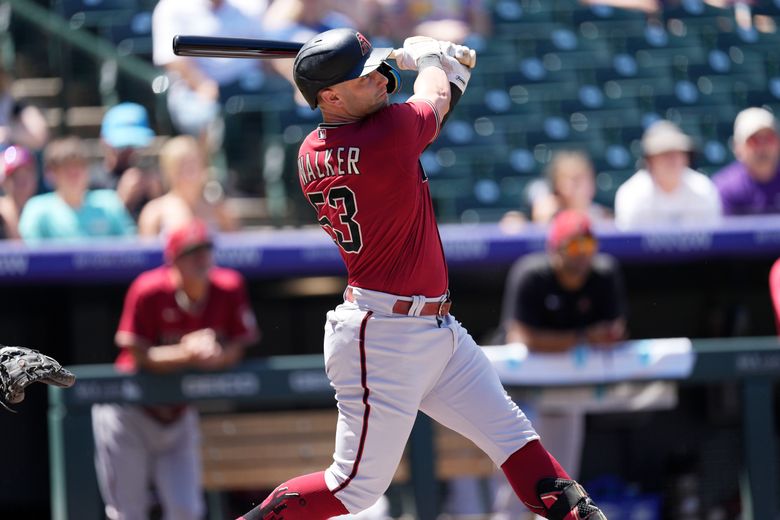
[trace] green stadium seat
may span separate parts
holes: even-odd
[[[133,16],[139,9],[135,0],[52,0],[52,9],[68,21],[73,29],[83,28],[98,28],[106,26],[128,24]]]

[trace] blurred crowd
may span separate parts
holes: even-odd
[[[121,369],[143,368],[161,372],[192,367],[220,370],[240,361],[244,348],[260,336],[239,274],[213,267],[213,234],[240,230],[243,224],[225,196],[235,190],[235,179],[219,171],[246,171],[260,182],[261,156],[256,152],[248,164],[241,118],[225,117],[229,98],[239,92],[259,92],[268,81],[292,82],[292,60],[193,59],[172,54],[172,35],[190,34],[302,41],[330,28],[350,26],[367,33],[377,45],[394,46],[410,35],[424,35],[480,48],[491,34],[491,22],[482,0],[436,1],[398,0],[190,0],[159,0],[153,15],[153,63],[165,70],[170,82],[166,105],[176,135],[158,136],[145,106],[126,101],[107,108],[102,120],[97,154],[77,135],[53,135],[41,110],[11,95],[12,74],[0,68],[0,238],[34,244],[49,240],[77,240],[106,237],[157,237],[165,242],[165,266],[138,277],[129,290],[115,342],[123,349],[116,366]],[[735,161],[710,175],[695,170],[698,143],[671,120],[649,123],[641,137],[635,172],[617,189],[613,208],[597,203],[594,160],[584,149],[557,150],[527,193],[530,211],[507,211],[498,225],[508,233],[520,232],[529,222],[547,227],[546,251],[517,260],[508,276],[498,340],[523,343],[536,352],[565,352],[582,343],[606,348],[626,339],[626,304],[622,279],[615,259],[598,251],[597,230],[607,228],[630,231],[677,227],[717,228],[726,217],[780,213],[780,131],[776,115],[762,107],[743,107],[734,121],[731,141]],[[195,412],[183,406],[147,409],[100,405],[93,412],[98,452],[96,462],[106,505],[116,511],[148,508],[142,488],[123,497],[113,495],[106,481],[121,479],[126,490],[145,481],[132,471],[108,474],[120,467],[148,470],[122,461],[144,459],[146,451],[159,451],[192,471],[160,471],[160,481],[180,481],[160,496],[165,508],[184,507],[183,517],[198,517],[204,512],[197,481],[181,483],[181,475],[196,474]],[[535,420],[554,453],[576,474],[583,440],[583,413],[545,416],[541,411]],[[658,15],[666,1],[599,1]],[[169,335],[159,301],[169,301],[185,324]],[[143,439],[134,450],[111,450],[119,437],[137,430]],[[773,299],[780,308],[780,267],[773,271]],[[220,307],[232,310],[213,323],[203,308]],[[160,425],[179,424],[176,435],[155,435]],[[749,18],[749,4],[733,2],[736,15]],[[496,506],[512,519],[519,502]],[[149,356],[150,346],[167,346],[162,357]]]

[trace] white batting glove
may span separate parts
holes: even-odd
[[[408,53],[415,64],[415,70],[420,58],[431,55],[442,57],[442,53],[440,47],[439,42],[433,38],[421,36],[407,38],[404,42],[403,49],[405,53]]]
[[[464,93],[470,79],[471,73],[470,69],[455,58],[445,54],[442,58],[442,67],[445,72],[450,83],[454,84],[458,88]]]
[[[439,41],[440,49],[444,55],[450,56],[456,58],[461,63],[470,68],[474,68],[476,64],[476,51],[466,46],[457,44],[447,41]]]
[[[394,49],[391,56],[395,61],[398,69],[403,70],[408,70],[417,71],[417,64],[415,60],[412,56],[407,50],[403,48]]]

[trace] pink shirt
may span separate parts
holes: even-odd
[[[337,244],[348,271],[348,283],[357,287],[405,296],[419,295],[438,297],[446,292],[448,283],[447,268],[435,218],[427,178],[419,162],[420,154],[438,134],[440,121],[433,105],[424,99],[391,105],[359,121],[346,124],[322,124],[307,136],[300,148],[298,159],[298,175],[304,193],[317,212],[318,222]]]

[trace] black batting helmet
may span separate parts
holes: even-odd
[[[297,54],[294,64],[294,79],[297,86],[313,110],[317,105],[317,94],[323,89],[345,81],[364,76],[376,69],[388,78],[387,91],[392,95],[400,86],[400,76],[385,60],[393,49],[387,48],[374,49],[367,39],[358,31],[346,28],[324,31],[306,42]]]

